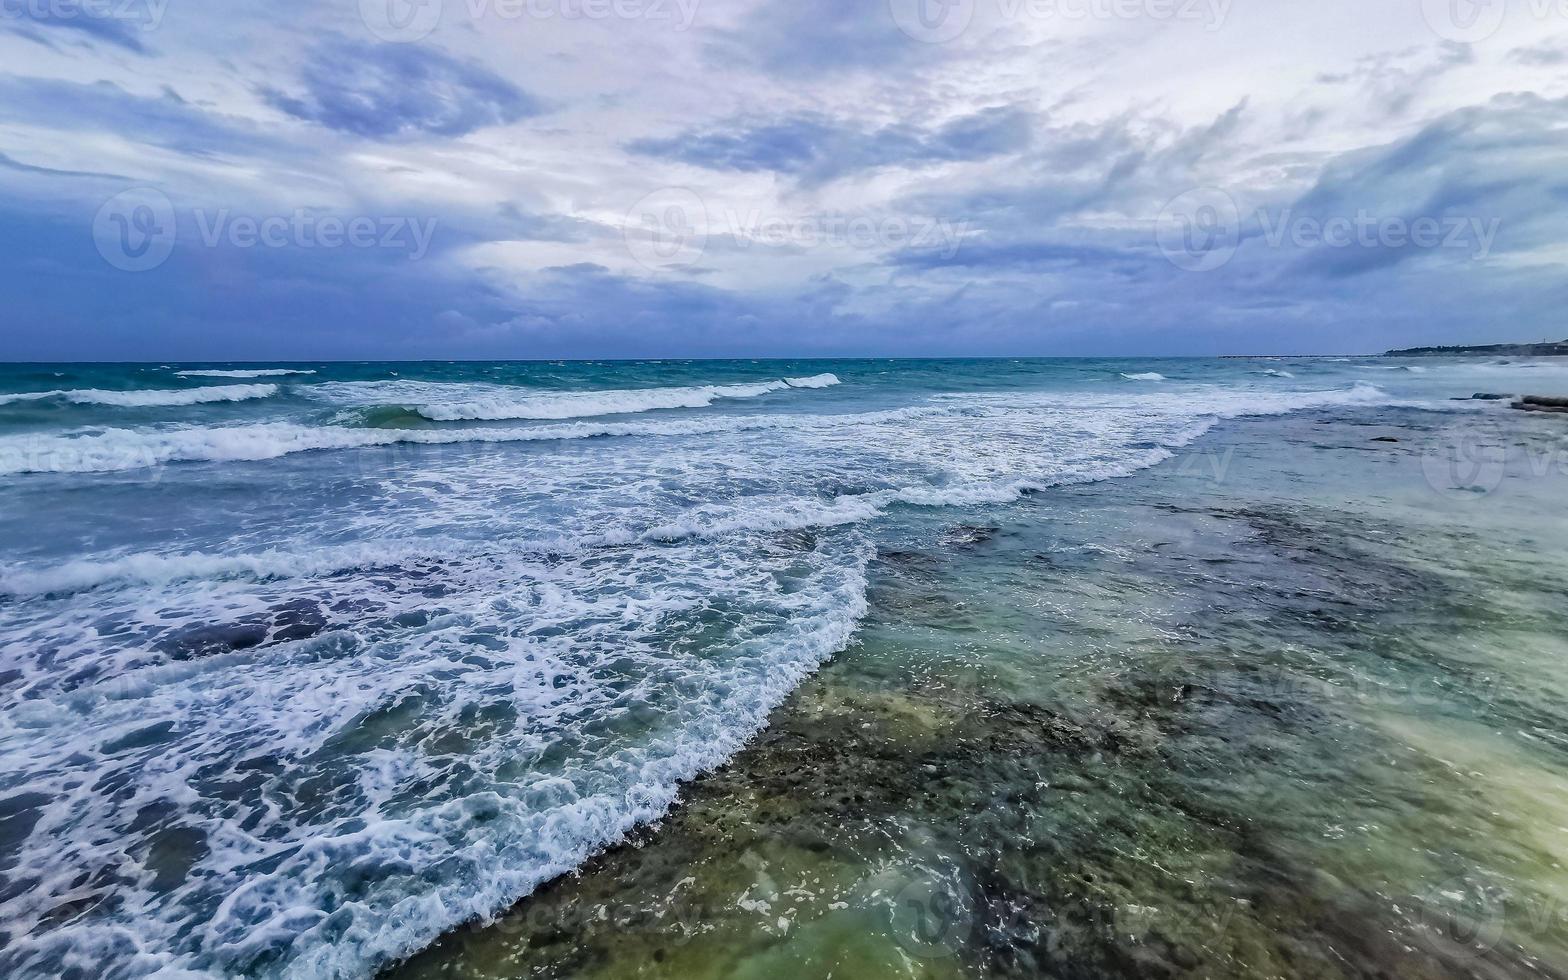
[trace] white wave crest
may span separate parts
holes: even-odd
[[[1130,381],[1139,381],[1158,382],[1167,380],[1164,375],[1154,372],[1148,372],[1146,373],[1122,373],[1121,377]]]
[[[841,384],[840,380],[835,374],[828,373],[805,378],[786,378],[785,383],[794,388],[804,388],[813,389],[830,387]]]
[[[763,428],[778,426],[779,418],[754,420],[734,419],[716,423],[612,424],[579,423],[555,426],[445,430],[382,430],[278,423],[140,431],[114,428],[75,436],[28,435],[0,438],[0,474],[126,471],[175,462],[226,462],[267,460],[307,451],[383,447],[401,444],[438,445],[543,441],[618,436],[700,434],[754,425]]]
[[[195,377],[243,379],[248,378],[279,377],[297,375],[314,375],[316,370],[276,369],[251,369],[249,370],[190,370],[177,372],[176,376],[190,378]]]
[[[927,411],[918,408],[852,416],[747,416],[656,422],[577,422],[558,425],[437,430],[395,430],[303,425],[283,422],[143,431],[113,428],[77,435],[29,435],[0,438],[0,475],[36,473],[86,473],[127,471],[176,462],[228,462],[269,460],[301,452],[394,446],[399,444],[430,445],[526,442],[614,437],[700,435],[741,430],[816,427],[832,429],[877,418],[908,417]],[[1207,391],[1137,396],[1150,411],[1195,418],[1282,414],[1316,407],[1389,403],[1389,396],[1374,385],[1359,383],[1351,389],[1270,394],[1239,391]],[[1079,409],[1126,407],[1126,398],[1072,394],[1034,395],[1021,393],[983,396],[942,396],[938,401]]]
[[[99,405],[121,407],[169,407],[213,403],[245,401],[270,397],[278,392],[278,386],[271,384],[218,386],[179,390],[116,391],[93,389],[61,390],[0,395],[0,405],[33,401],[56,400],[85,405]]]
[[[754,398],[793,387],[826,387],[839,381],[834,376],[826,375],[797,382],[778,380],[742,384],[589,391],[542,392],[500,385],[404,381],[382,382],[331,382],[310,387],[308,395],[345,407],[401,406],[433,421],[482,421],[523,420],[554,421],[640,413],[674,409],[705,408],[720,400]]]

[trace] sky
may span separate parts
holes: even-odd
[[[1568,0],[372,0],[0,0],[0,360],[242,360],[840,356],[1067,356],[1362,353],[1413,345],[1568,338]]]

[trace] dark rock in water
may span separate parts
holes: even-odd
[[[1568,413],[1568,398],[1540,396],[1525,396],[1519,401],[1514,403],[1513,408],[1526,411],[1554,413]]]
[[[810,552],[815,550],[818,545],[819,539],[818,535],[812,531],[805,529],[794,529],[781,532],[774,536],[774,542],[784,549],[799,552]]]
[[[1375,437],[1370,441],[1381,443],[1401,443],[1400,439],[1393,437],[1384,436],[1382,437]]]
[[[266,641],[269,631],[267,623],[253,619],[234,623],[199,626],[177,631],[159,640],[157,648],[175,660],[188,660],[256,647]]]
[[[1476,393],[1472,395],[1470,400],[1486,400],[1490,401],[1505,400],[1514,396],[1509,394],[1487,393]],[[1464,399],[1454,399],[1457,400],[1466,400]]]
[[[196,626],[175,631],[161,638],[155,646],[174,660],[188,660],[253,648],[265,644],[307,639],[322,633],[328,626],[328,621],[316,602],[302,598],[283,603],[269,610],[267,614],[259,614],[231,623]]]
[[[307,599],[298,599],[274,608],[273,633],[269,639],[273,642],[283,642],[310,638],[324,631],[327,626],[327,620],[315,603]]]
[[[929,569],[939,564],[939,559],[933,555],[919,551],[900,549],[880,549],[877,556],[878,560],[893,566],[908,569]]]
[[[966,547],[974,546],[990,540],[1001,530],[997,527],[962,524],[949,529],[943,536],[942,540],[944,544]]]
[[[17,851],[26,841],[51,799],[48,795],[34,792],[26,792],[7,798],[0,798],[0,871],[14,866]]]
[[[101,750],[108,755],[119,752],[156,746],[165,742],[176,727],[173,722],[161,722],[138,730],[104,744]]]

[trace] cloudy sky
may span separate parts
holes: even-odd
[[[0,0],[0,359],[184,359],[1301,353],[1362,352],[1420,343],[1565,338],[1568,324],[1568,0],[353,0]]]

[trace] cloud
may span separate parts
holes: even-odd
[[[755,124],[732,120],[713,129],[683,133],[672,138],[636,140],[627,147],[634,153],[670,159],[714,170],[744,172],[772,172],[796,176],[815,184],[862,170],[885,167],[917,167],[941,162],[981,160],[1026,149],[1030,143],[1032,114],[1017,107],[1001,107],[963,116],[931,130],[905,124],[870,129],[853,121],[829,118],[820,114],[801,115]]]
[[[1568,38],[1559,37],[1533,46],[1516,48],[1510,52],[1510,59],[1519,64],[1535,67],[1557,67],[1568,63]]]
[[[1075,243],[1042,241],[1020,241],[1003,244],[969,243],[952,252],[929,249],[904,251],[894,258],[894,264],[903,268],[920,269],[958,268],[999,271],[1021,269],[1097,267],[1129,274],[1137,267],[1159,260],[1147,246],[1141,254],[1136,250]]]
[[[900,33],[887,1],[845,3],[841,0],[764,0],[746,13],[743,27],[721,35],[709,47],[709,61],[716,70],[739,64],[773,75],[810,78],[820,74],[872,70],[889,64],[935,57],[939,52]]]
[[[136,95],[111,82],[82,83],[53,79],[0,75],[0,119],[58,131],[111,133],[131,141],[155,145],[192,155],[253,153],[280,145],[247,122],[210,113],[189,103],[167,88],[159,97]]]
[[[1531,95],[1499,96],[1487,104],[1443,115],[1412,135],[1383,148],[1350,153],[1327,166],[1315,186],[1292,205],[1291,213],[1319,222],[1353,220],[1364,215],[1371,220],[1413,226],[1417,221],[1439,222],[1446,243],[1430,247],[1388,242],[1384,235],[1371,235],[1370,243],[1311,245],[1293,269],[1311,275],[1340,278],[1386,269],[1419,258],[1469,264],[1494,253],[1526,253],[1561,242],[1560,216],[1565,183],[1550,162],[1561,157],[1562,133],[1568,126],[1568,99],[1550,100]]]
[[[55,177],[66,177],[124,181],[130,179],[120,175],[98,172],[68,170],[51,168],[28,164],[18,161],[6,154],[0,152],[0,167],[14,172]]]
[[[339,39],[319,45],[311,53],[301,73],[302,94],[290,94],[268,87],[261,91],[267,102],[289,115],[341,132],[377,141],[412,136],[459,137],[488,126],[506,124],[543,111],[540,102],[503,78],[476,63],[461,61],[432,48],[413,45],[371,44]]]
[[[54,43],[31,27],[40,27],[47,30],[69,32],[89,42],[98,41],[140,55],[153,55],[152,51],[143,43],[141,35],[145,28],[161,17],[161,5],[150,8],[159,12],[159,17],[133,18],[117,15],[121,10],[134,11],[138,7],[128,4],[74,6],[70,4],[43,4],[28,2],[5,6],[5,18],[17,18],[23,26],[14,28],[19,35],[51,47]]]
[[[1403,115],[1424,95],[1440,77],[1475,63],[1475,55],[1471,46],[1453,42],[1443,42],[1433,46],[1421,45],[1394,52],[1381,52],[1358,59],[1352,69],[1338,73],[1327,73],[1317,76],[1320,84],[1356,86],[1366,106],[1383,116]]]
[[[1042,18],[1043,5],[978,3],[968,31],[946,43],[923,44],[900,31],[888,0],[742,0],[705,7],[688,31],[647,19],[528,19],[448,14],[432,37],[414,45],[370,45],[354,6],[287,3],[184,5],[154,33],[115,26],[12,21],[31,41],[0,32],[0,127],[7,133],[0,171],[8,356],[754,356],[766,354],[1201,353],[1243,349],[1342,350],[1551,333],[1567,300],[1563,106],[1530,90],[1560,94],[1559,39],[1520,29],[1471,46],[1438,44],[1416,17],[1368,18],[1354,0],[1321,0],[1292,13],[1293,63],[1277,63],[1278,25],[1233,16],[1220,31],[1172,20]],[[296,213],[438,218],[437,249],[424,260],[293,247],[241,250],[182,241],[166,267],[136,277],[106,267],[87,233],[118,172],[167,192],[187,226],[192,208],[259,217]],[[1434,217],[1501,221],[1491,257],[1480,262],[1461,250],[1274,245],[1250,218],[1231,262],[1205,275],[1183,272],[1159,253],[1153,227],[1169,201],[1206,186],[1231,192],[1245,215]],[[665,187],[686,188],[707,207],[706,246],[681,265],[640,265],[625,239],[627,216]],[[833,229],[919,227],[928,221],[959,232],[929,248],[889,233],[863,245]]]

